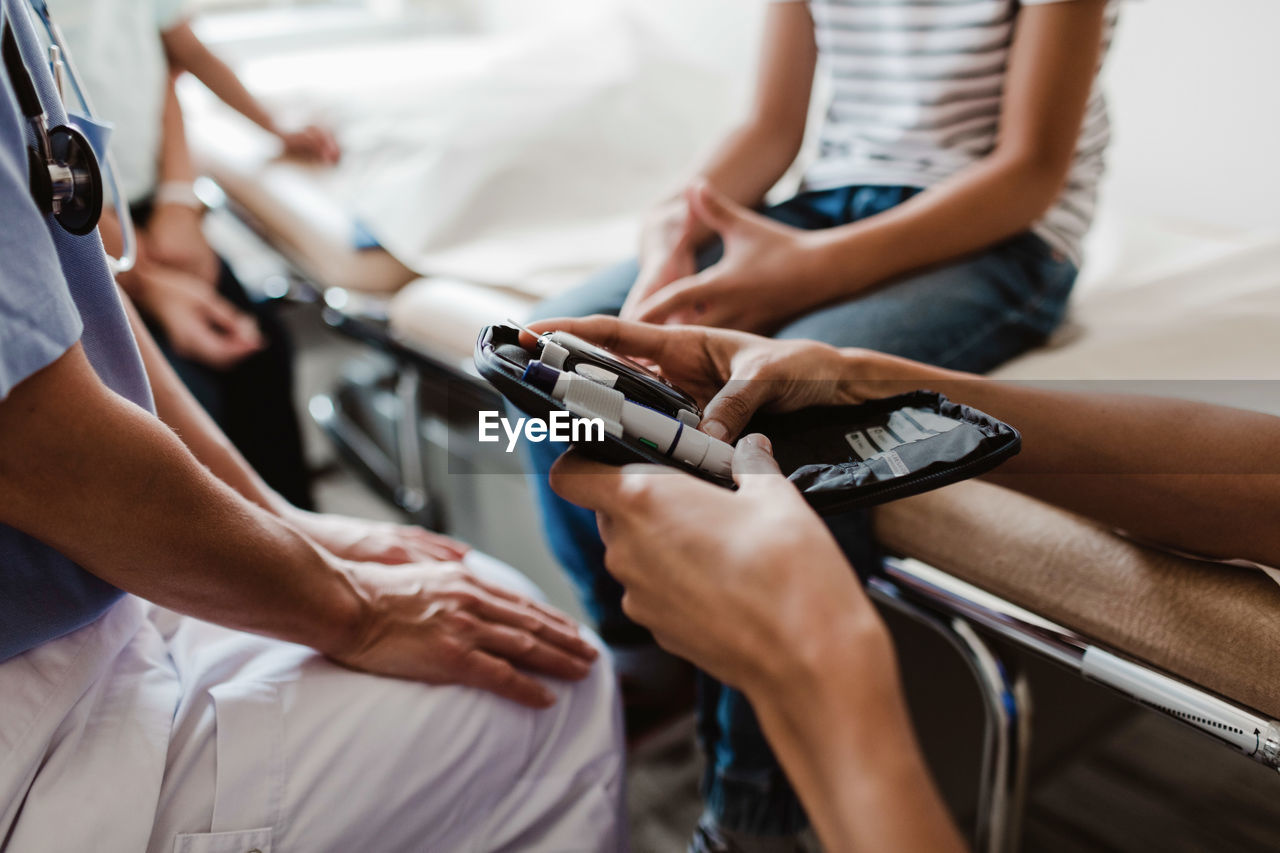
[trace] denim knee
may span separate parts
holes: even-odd
[[[793,835],[808,826],[807,816],[785,773],[777,761],[746,696],[704,674],[699,675],[698,732],[707,760],[701,785],[706,808],[719,825],[731,830],[753,835]]]

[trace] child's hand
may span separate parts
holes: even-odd
[[[328,165],[334,165],[340,160],[341,150],[333,133],[327,129],[316,125],[308,125],[300,130],[277,133],[284,146],[284,155],[289,158]]]
[[[821,249],[824,244],[820,232],[810,232],[777,223],[734,203],[705,182],[690,189],[687,194],[689,209],[701,225],[719,234],[724,243],[723,260],[697,274],[691,274],[648,295],[632,312],[633,319],[657,324],[688,323],[762,333],[772,332],[789,320],[829,300],[833,294],[827,289],[832,277],[824,267]]]
[[[240,310],[212,290],[205,282],[179,269],[150,265],[138,270],[138,284],[134,291],[139,307],[157,322],[177,355],[218,370],[226,370],[265,346],[265,342],[254,318]]]
[[[638,275],[619,314],[625,319],[635,319],[640,305],[652,295],[673,282],[697,273],[695,254],[698,242],[709,234],[691,213],[685,198],[677,197],[658,206],[648,218],[642,231]]]

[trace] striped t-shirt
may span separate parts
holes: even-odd
[[[1071,0],[808,0],[819,53],[819,74],[828,77],[831,99],[819,138],[819,155],[804,177],[805,189],[815,190],[854,185],[901,185],[928,188],[989,154],[995,146],[1001,110],[1001,98],[1015,22],[1021,6]],[[1065,191],[1032,230],[1079,265],[1082,241],[1093,216],[1097,185],[1103,170],[1103,156],[1110,134],[1106,103],[1095,80]],[[1108,4],[1103,53],[1111,41],[1117,3]]]

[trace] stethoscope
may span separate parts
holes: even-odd
[[[104,197],[104,175],[110,186],[122,236],[121,258],[108,258],[114,273],[122,273],[132,268],[136,259],[136,239],[128,205],[119,188],[111,153],[106,151],[104,171],[89,139],[70,117],[68,124],[50,127],[32,77],[22,57],[12,27],[6,21],[3,32],[3,60],[21,110],[34,131],[37,145],[28,148],[30,192],[38,207],[70,234],[81,236],[91,233],[97,226],[102,213]],[[59,95],[65,105],[67,80],[91,122],[98,123],[62,38],[44,0],[30,0],[30,5],[47,30],[50,41],[50,63]]]

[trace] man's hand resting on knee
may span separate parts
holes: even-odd
[[[526,705],[541,707],[553,704],[554,694],[522,669],[564,679],[585,678],[598,652],[580,636],[576,624],[555,610],[474,577],[458,563],[428,562],[394,567],[355,563],[346,570],[365,606],[364,626],[350,648],[331,652],[331,657],[358,669],[437,684],[463,684],[487,690]]]
[[[423,531],[299,514],[263,485],[177,381],[140,324],[134,326],[152,383],[160,419],[113,393],[102,383],[79,345],[17,385],[0,406],[0,521],[47,543],[107,583],[178,612],[218,624],[310,646],[347,665],[375,673],[439,684],[454,683],[479,687],[534,707],[550,705],[554,696],[529,673],[565,678],[583,678],[597,654],[568,619],[544,606],[474,579],[455,561],[466,547]]]

